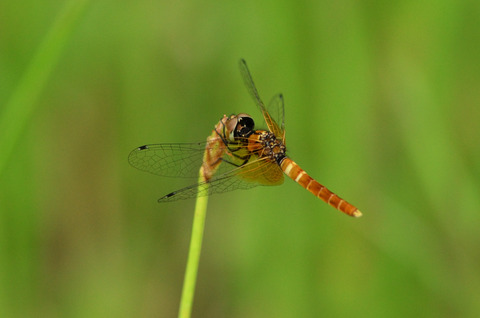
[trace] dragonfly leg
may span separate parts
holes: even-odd
[[[222,133],[219,133],[217,129],[215,129],[216,134],[218,135],[224,144],[230,152],[234,152],[240,150],[241,148],[232,149],[228,146],[234,145],[239,146],[237,145],[241,145],[241,142],[231,142],[227,140],[225,136],[226,136],[227,133],[225,124],[221,119],[220,123],[222,124]]]
[[[232,142],[227,140],[226,135],[227,134],[225,122],[221,119],[219,123],[222,125],[221,131],[222,129],[222,133],[218,132],[218,128],[214,130],[218,136],[224,144],[230,155],[234,156],[234,157],[245,161],[241,164],[236,164],[220,157],[212,164],[214,165],[219,164],[217,163],[221,160],[225,162],[233,165],[237,167],[239,167],[245,164],[250,160],[251,156],[250,154],[249,154],[242,156],[234,153],[242,149],[242,142],[240,141],[236,141]]]
[[[215,131],[225,145],[228,146],[228,142],[225,137],[226,135],[226,129],[225,124],[223,120],[220,120],[220,124],[221,123],[223,127],[222,130],[223,130],[222,134],[219,133],[217,129],[215,129]]]
[[[230,153],[232,153],[240,150],[242,148],[232,148],[231,145],[238,146],[242,144],[239,142],[230,142],[224,137],[226,133],[225,128],[225,124],[222,122],[221,121],[223,128],[223,135],[221,134],[216,130],[215,131],[222,141]],[[236,156],[237,158],[244,159],[245,157]]]
[[[239,159],[247,161],[250,159],[251,155],[250,154],[244,155],[246,156],[241,156],[234,153],[232,152],[235,151],[236,151],[240,148],[238,148],[231,151],[231,155]],[[226,148],[229,150],[231,149]]]
[[[248,161],[248,159],[246,160],[241,164],[237,164],[229,161],[222,158],[220,158],[218,159],[226,163],[227,163],[236,167],[240,167],[247,163]]]

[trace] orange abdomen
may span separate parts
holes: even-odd
[[[281,163],[281,167],[286,175],[316,196],[333,207],[351,216],[356,217],[360,217],[362,214],[357,208],[346,201],[342,199],[315,180],[311,177],[292,160],[288,158],[284,158]]]

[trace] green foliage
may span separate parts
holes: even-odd
[[[285,98],[287,152],[305,171],[365,213],[361,219],[348,218],[314,197],[289,179],[280,187],[261,187],[209,197],[209,208],[192,317],[474,317],[479,313],[480,271],[479,247],[480,122],[480,48],[479,7],[473,2],[373,2],[265,1],[227,2],[202,1],[68,2],[4,1],[0,11],[0,124],[0,317],[133,317],[171,317],[177,315],[189,242],[194,200],[157,204],[157,198],[197,180],[163,178],[142,173],[128,165],[127,156],[134,147],[150,143],[204,141],[223,114],[250,113],[261,127],[261,116],[250,99],[238,72],[237,59],[245,57],[264,102],[281,91]]]

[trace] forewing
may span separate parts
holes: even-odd
[[[283,129],[280,128],[275,120],[266,108],[264,104],[259,95],[248,68],[245,60],[241,58],[239,65],[242,77],[247,88],[254,101],[261,111],[267,125],[270,131],[274,133],[278,137],[283,137]],[[280,96],[281,104],[283,108],[283,99],[280,94],[276,97]],[[283,124],[283,116],[281,121]]]
[[[137,169],[161,176],[172,177],[198,177],[199,171],[202,164],[204,151],[205,151],[206,142],[200,142],[198,143],[177,143],[155,144],[147,145],[139,147],[131,151],[128,158],[130,164]]]

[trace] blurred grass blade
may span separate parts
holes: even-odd
[[[33,113],[35,108],[36,102],[67,43],[75,27],[78,23],[90,0],[73,0],[66,3],[58,15],[55,21],[43,40],[40,44],[25,72],[21,78],[17,87],[12,93],[10,99],[0,113],[0,126],[2,130],[0,137],[0,174],[1,175],[12,153],[14,148]]]

